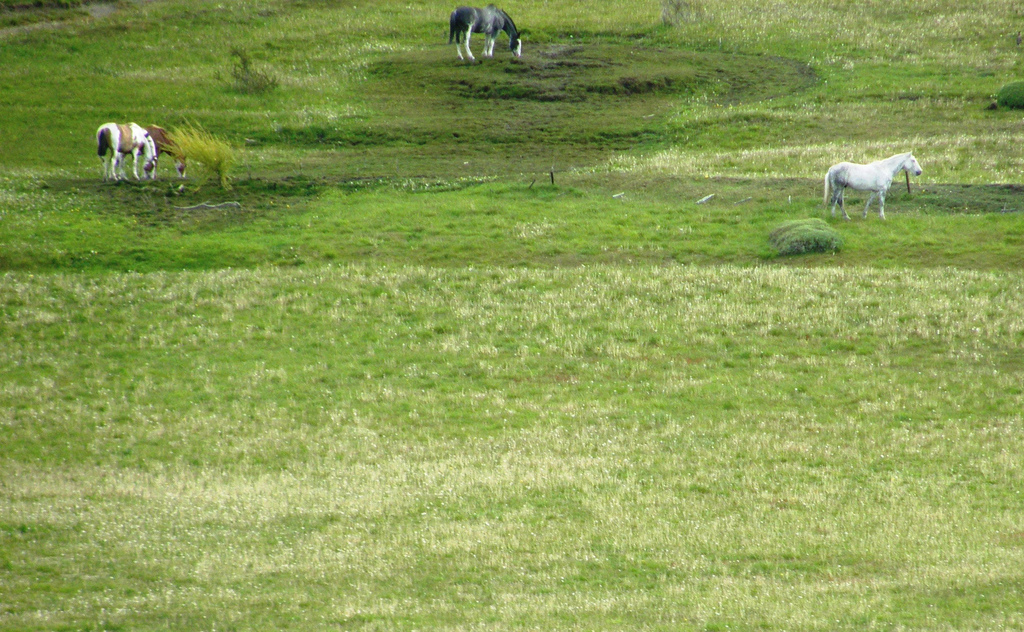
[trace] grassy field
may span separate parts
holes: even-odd
[[[446,44],[449,3],[352,0],[95,3],[0,1],[0,630],[967,630],[1024,629],[1024,462],[1024,158],[1022,113],[989,108],[999,87],[1022,74],[1021,8],[1011,1],[868,3],[860,13],[821,0],[695,0],[671,27],[654,0],[502,4],[524,32],[524,57],[512,59],[500,38],[494,59],[465,65]],[[156,182],[102,183],[92,134],[109,120],[203,127],[234,145],[239,162],[228,187],[175,178],[167,163]],[[822,176],[838,160],[868,161],[912,149],[925,170],[910,192],[897,180],[887,199],[886,220],[861,216],[862,194],[848,196],[853,222],[831,218],[822,207]],[[767,235],[785,220],[823,217],[845,242],[839,252],[780,258]],[[262,93],[237,85],[239,52],[274,83]]]
[[[647,629],[1019,629],[1024,530],[1019,490],[1024,330],[1021,276],[998,273],[608,266],[547,270],[346,267],[108,276],[8,276],[4,285],[5,434],[3,567],[6,629],[494,628]]]

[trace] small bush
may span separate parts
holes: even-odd
[[[178,147],[178,151],[190,163],[198,164],[200,168],[200,181],[205,182],[214,176],[223,188],[230,188],[229,182],[230,172],[236,160],[235,151],[227,142],[217,138],[200,127],[189,125],[183,128],[177,128],[171,131],[171,135]]]
[[[247,52],[241,49],[234,49],[230,55],[238,59],[232,69],[233,87],[237,91],[248,94],[261,94],[274,89],[279,85],[277,78],[265,71],[254,68]]]
[[[802,220],[793,220],[785,222],[773,231],[769,237],[769,243],[777,250],[780,255],[791,255],[818,252],[831,252],[838,251],[842,245],[842,237],[823,220],[818,218]]]
[[[1016,109],[1024,109],[1024,80],[1007,84],[1001,88],[997,96],[997,102],[999,106]]]

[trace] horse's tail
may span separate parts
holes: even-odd
[[[97,131],[97,155],[102,158],[106,155],[112,146],[110,135],[110,131],[105,125]]]
[[[829,193],[832,175],[832,169],[830,168],[826,174],[824,181],[824,205],[827,209],[829,202]]]
[[[454,40],[455,41],[461,43],[461,39],[458,38],[457,23],[457,11],[453,11],[450,17],[450,27],[448,44],[452,44]]]

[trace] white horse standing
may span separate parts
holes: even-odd
[[[97,144],[97,153],[103,163],[104,171],[104,180],[126,178],[124,167],[124,157],[128,154],[133,155],[133,169],[135,180],[139,179],[138,169],[140,152],[144,157],[144,174],[148,177],[156,177],[152,172],[155,165],[156,153],[155,143],[146,130],[134,123],[124,124],[108,123],[99,127],[96,134]]]
[[[824,202],[826,206],[832,204],[831,213],[835,217],[835,206],[839,206],[845,219],[850,219],[844,208],[843,194],[846,187],[861,191],[871,191],[864,209],[864,218],[867,217],[868,208],[873,198],[877,196],[879,201],[879,214],[881,219],[885,220],[884,209],[885,196],[895,175],[902,170],[908,174],[908,193],[909,191],[909,173],[918,176],[923,172],[912,153],[907,152],[865,165],[847,162],[841,162],[831,167],[826,174],[824,184]],[[830,197],[830,187],[832,192]]]

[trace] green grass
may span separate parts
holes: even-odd
[[[28,188],[0,189],[8,203],[0,234],[7,247],[0,255],[3,268],[30,271],[87,270],[147,271],[367,261],[452,267],[471,265],[553,266],[605,263],[727,263],[751,265],[772,261],[776,253],[765,238],[780,223],[796,217],[824,217],[846,243],[840,253],[801,258],[806,265],[954,266],[977,269],[1017,269],[1024,236],[1016,187],[927,187],[908,195],[895,189],[889,197],[886,222],[874,215],[848,222],[830,217],[820,203],[819,183],[800,180],[773,183],[722,178],[684,184],[656,181],[652,189],[638,189],[632,179],[605,173],[587,175],[559,174],[555,186],[544,180],[515,183],[464,183],[408,181],[403,186],[338,188],[320,181],[298,178],[270,187],[264,181],[238,178],[229,192],[213,189],[179,191],[177,180],[155,185],[79,183],[60,178]],[[241,207],[191,208],[197,205],[237,200]],[[696,202],[711,191],[717,196],[702,205]],[[859,204],[865,197],[850,196],[851,204]]]
[[[862,629],[906,625],[917,629],[1015,627],[1021,563],[1019,476],[1024,327],[1017,274],[672,267],[451,270],[352,266],[146,275],[7,275],[2,286],[5,391],[4,542],[5,627],[262,627],[447,628],[471,621],[491,627]]]
[[[1010,0],[878,4],[841,14],[826,0],[700,0],[698,17],[668,28],[654,0],[565,3],[524,0],[508,8],[524,33],[524,58],[512,59],[500,38],[494,59],[461,64],[446,43],[448,3],[186,0],[61,8],[54,4],[0,14],[0,566],[0,630],[352,629],[369,630],[932,630],[1023,629],[1024,506],[1020,498],[1024,349],[1024,161],[1018,112],[989,108],[1001,86],[1020,78],[1019,10]],[[198,124],[236,150],[230,191],[198,180],[102,183],[93,134],[106,121],[130,121],[173,129]],[[869,161],[911,149],[925,169],[910,193],[897,181],[887,197],[887,219],[833,220],[822,205],[822,176],[838,160]],[[781,223],[810,218],[822,221],[844,240],[840,252],[780,258],[766,238]],[[277,84],[271,91],[239,92],[236,51]]]

